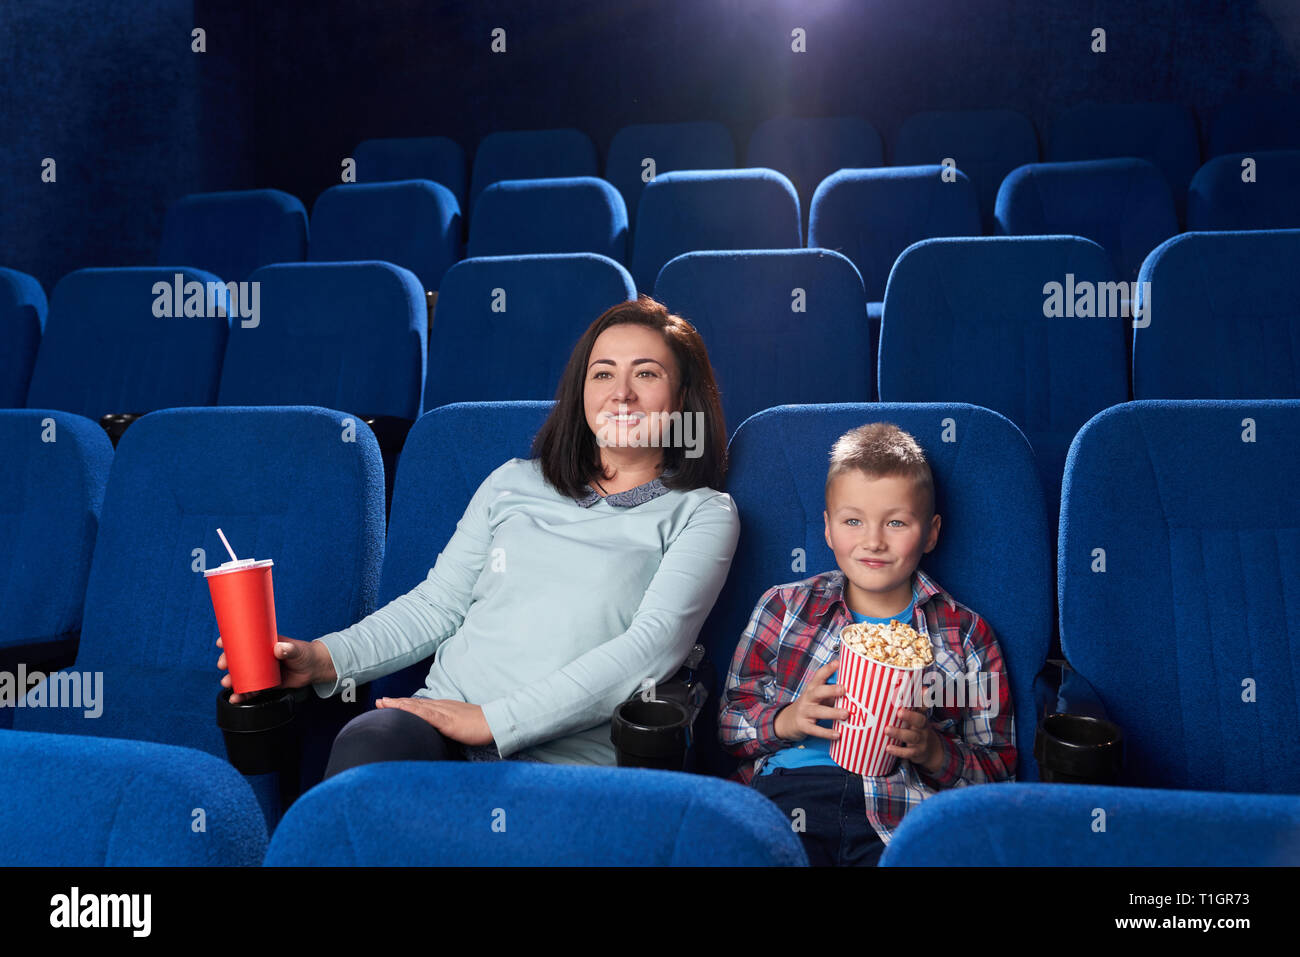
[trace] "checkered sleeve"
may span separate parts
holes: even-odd
[[[933,775],[918,766],[917,770],[923,781],[937,790],[963,785],[1014,780],[1017,758],[1011,694],[1005,664],[992,628],[977,614],[967,611],[970,620],[962,622],[962,645],[965,655],[968,695],[965,707],[936,707],[932,716],[944,754],[943,765]]]
[[[744,761],[751,761],[764,754],[776,751],[789,744],[775,734],[775,719],[782,706],[790,700],[789,695],[782,696],[777,661],[782,627],[785,620],[785,606],[779,589],[773,587],[765,593],[755,608],[734,654],[722,695],[718,737],[724,749]]]

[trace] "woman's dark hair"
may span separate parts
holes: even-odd
[[[598,443],[586,420],[584,399],[587,368],[596,339],[605,329],[622,324],[635,324],[659,331],[675,357],[680,377],[679,406],[683,419],[693,414],[702,454],[689,458],[681,441],[668,442],[663,448],[664,466],[661,481],[669,489],[686,490],[705,487],[721,490],[726,471],[726,428],[715,379],[702,338],[691,324],[644,293],[638,299],[612,306],[592,323],[575,346],[558,387],[553,409],[533,441],[531,456],[540,459],[543,475],[552,486],[569,497],[582,498],[585,487],[601,468]]]

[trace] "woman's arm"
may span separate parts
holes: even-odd
[[[500,494],[496,482],[498,468],[482,482],[469,503],[452,536],[429,573],[418,585],[348,628],[315,639],[327,648],[336,673],[336,680],[312,686],[321,697],[333,696],[347,680],[359,685],[427,658],[461,626],[470,606],[474,586],[488,558],[492,534],[489,521],[489,504]]]
[[[670,676],[686,658],[725,581],[735,550],[741,524],[731,496],[719,493],[701,503],[668,548],[627,630],[585,653],[554,673],[483,705],[483,711],[501,756],[608,721],[616,707],[638,689],[643,678],[660,681]]]

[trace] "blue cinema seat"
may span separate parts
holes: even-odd
[[[0,670],[11,671],[21,661],[32,671],[72,662],[82,624],[84,599],[105,488],[113,456],[112,444],[98,424],[79,416],[52,410],[0,410],[0,443],[5,465],[0,470],[0,609]],[[10,727],[13,710],[0,705],[0,727]]]
[[[1134,329],[1133,388],[1135,399],[1238,399],[1257,398],[1300,399],[1300,303],[1294,294],[1294,269],[1300,255],[1300,229],[1265,231],[1185,233],[1168,240],[1151,253],[1139,279],[1150,284],[1150,309],[1142,309],[1150,324]]]
[[[721,691],[737,645],[760,597],[774,585],[799,581],[837,567],[824,537],[825,482],[831,447],[844,432],[870,422],[892,422],[912,434],[925,450],[935,479],[937,512],[943,517],[938,546],[920,564],[955,599],[981,615],[994,630],[1009,671],[1018,751],[1017,780],[1038,780],[1032,745],[1037,718],[1046,702],[1046,689],[1035,682],[1044,667],[1052,634],[1051,558],[1045,505],[1032,450],[1020,431],[1006,417],[968,404],[879,404],[784,406],[760,412],[742,423],[729,445],[730,468],[726,489],[736,502],[742,521],[740,538],[727,582],[700,635],[716,668],[718,682],[698,723],[702,765],[715,773],[729,774],[735,762],[722,754],[715,730]]]
[[[612,306],[637,297],[631,278],[623,266],[603,256],[584,253],[466,259],[449,270],[439,295],[435,321],[429,331],[425,410],[452,402],[533,399],[552,399],[575,344],[593,321]]]
[[[210,405],[216,402],[230,321],[225,312],[233,301],[216,275],[182,267],[134,267],[105,269],[81,269],[64,276],[56,285],[27,395],[27,408],[59,409],[97,420],[111,413],[144,413],[163,408]],[[175,296],[178,275],[182,296]],[[207,315],[185,314],[200,311]]]
[[[710,121],[677,123],[635,124],[620,128],[611,139],[606,159],[605,178],[623,195],[628,215],[629,227],[634,227],[638,203],[646,182],[664,173],[681,170],[728,169],[736,167],[736,150],[730,131],[721,123]]]
[[[856,116],[822,117],[800,117],[784,116],[771,118],[760,123],[751,134],[746,150],[745,166],[774,169],[786,175],[795,187],[800,203],[802,236],[807,236],[812,199],[819,184],[828,176],[843,168],[879,167],[884,165],[883,145],[879,132],[868,122]]]
[[[412,271],[384,262],[278,264],[260,269],[252,278],[260,283],[260,314],[255,325],[251,320],[232,321],[218,396],[219,405],[271,405],[314,404],[363,414],[416,418],[420,412],[424,381],[427,322],[423,291]]]
[[[367,139],[358,144],[353,154],[356,164],[357,183],[370,183],[417,179],[432,180],[451,191],[460,209],[465,209],[467,200],[467,164],[465,150],[457,143],[445,136]]]
[[[1275,92],[1257,93],[1240,94],[1222,104],[1210,121],[1205,153],[1208,158],[1230,153],[1249,151],[1300,149],[1300,97]]]
[[[483,138],[474,155],[467,209],[472,212],[482,191],[493,183],[503,180],[589,176],[600,176],[595,145],[585,133],[571,128],[554,129],[494,132]]]
[[[180,198],[167,210],[158,260],[159,265],[177,264],[212,273],[227,281],[245,281],[254,270],[271,263],[304,261],[308,247],[308,217],[303,204],[293,195],[272,189],[194,194]]]
[[[886,867],[1082,866],[1087,867],[1228,867],[1300,865],[1300,796],[1236,794],[1085,785],[1008,783],[992,787],[969,787],[938,793],[907,813],[879,862]]]
[[[732,433],[751,414],[775,405],[826,402],[869,402],[875,398],[874,366],[862,282],[855,268],[843,255],[821,249],[686,253],[665,264],[655,285],[654,297],[695,325],[705,343],[718,383],[726,421]]]
[[[384,262],[356,262],[288,264],[265,267],[252,277],[260,283],[261,305],[257,324],[245,326],[246,319],[232,322],[218,397],[222,406],[311,404],[338,409],[365,419],[378,436],[383,457],[386,488],[390,492],[405,433],[422,409],[427,357],[427,308],[420,280],[410,270]]]
[[[408,269],[417,276],[424,290],[438,290],[445,271],[462,257],[461,207],[449,189],[429,180],[409,180],[393,182],[338,185],[321,192],[312,210],[309,258],[313,263],[378,260]]]
[[[13,269],[0,268],[0,336],[6,344],[5,350],[0,350],[0,408],[22,408],[25,404],[30,380],[46,320],[48,309],[46,295],[38,280],[31,276]]]
[[[623,263],[627,252],[628,219],[624,199],[610,183],[595,177],[561,178],[499,181],[487,187],[480,193],[473,213],[467,255],[473,257],[558,253],[595,253]]]
[[[1051,124],[1045,159],[1055,162],[1131,157],[1146,159],[1158,168],[1170,188],[1179,219],[1183,217],[1188,185],[1200,162],[1200,150],[1195,117],[1189,106],[1171,103],[1133,103],[1129,104],[1085,104],[1065,111]]]
[[[229,559],[215,530],[220,527],[240,558],[271,558],[277,632],[304,641],[347,627],[373,611],[383,550],[383,478],[377,442],[364,424],[349,425],[347,412],[299,406],[290,407],[166,409],[145,415],[127,431],[117,449],[106,489],[86,593],[82,632],[76,662],[59,682],[97,685],[100,712],[47,704],[16,707],[13,730],[144,740],[195,748],[225,758],[225,746],[215,718],[220,675],[216,667],[218,628],[203,571]],[[332,734],[350,715],[345,703],[319,701],[304,691],[309,731],[301,773],[307,786],[320,779]]]
[[[275,832],[265,860],[266,866],[807,866],[807,857],[781,810],[757,792],[730,782],[681,773],[629,768],[602,768],[507,761],[484,763],[446,762],[386,762],[353,768],[324,782],[296,802]]]
[[[478,487],[493,470],[513,458],[529,458],[533,439],[551,411],[551,401],[460,402],[431,409],[414,424],[404,448],[395,486],[378,599],[378,608],[409,592],[428,576]],[[371,682],[371,697],[407,697],[424,685],[433,657]]]
[[[1187,230],[1251,230],[1300,228],[1300,150],[1228,154],[1214,157],[1198,170],[1189,189],[1187,216]],[[1250,181],[1243,180],[1246,160],[1254,161]]]
[[[257,866],[263,862],[268,844],[266,825],[249,783],[225,761],[193,749],[140,741],[0,731],[0,865],[7,867],[166,867]],[[83,893],[98,893],[83,885]]]
[[[978,236],[982,233],[976,190],[966,174],[957,169],[946,176],[942,165],[867,169],[845,169],[831,175],[818,186],[813,196],[808,245],[842,252],[858,269],[865,287],[873,343],[878,342],[887,279],[899,255],[912,243],[933,237]]]
[[[1000,183],[1012,169],[1024,164],[1038,162],[1040,157],[1037,135],[1031,121],[1020,112],[1004,109],[928,111],[913,114],[904,121],[893,144],[892,163],[898,166],[934,164],[951,158],[975,185],[984,231],[994,231],[994,208]]]
[[[696,250],[779,249],[800,248],[799,202],[793,186],[785,176],[769,168],[672,172],[658,176],[644,188],[640,202],[629,270],[640,293],[652,290],[661,267],[677,255]]]
[[[1134,282],[1147,254],[1161,242],[1178,233],[1178,222],[1168,185],[1155,165],[1143,159],[1109,159],[1077,162],[1053,162],[1020,166],[1005,178],[999,190],[995,214],[1000,235],[1076,235],[1093,240],[1109,252],[1119,281]]]
[[[1129,293],[1117,288],[1108,256],[1097,244],[1075,236],[1047,237],[986,237],[927,240],[910,247],[899,257],[889,281],[879,357],[879,396],[885,402],[967,402],[997,411],[1017,424],[1031,444],[1054,527],[1066,454],[1078,429],[1096,412],[1129,399],[1126,342],[1132,320],[1119,316],[1046,316],[1044,287],[1053,281],[1061,287],[1061,299],[1090,282],[1101,294],[1106,310],[1116,310]]]
[[[1062,686],[1060,710],[1103,715],[1119,725],[1124,736],[1124,766],[1118,783],[1141,787],[1286,794],[1300,793],[1300,729],[1293,664],[1300,644],[1300,626],[1287,604],[1300,574],[1300,537],[1288,478],[1300,471],[1300,403],[1294,400],[1206,401],[1138,400],[1103,411],[1083,427],[1070,450],[1062,496],[1058,572],[1061,644],[1074,671]]]

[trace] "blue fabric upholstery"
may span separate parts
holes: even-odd
[[[486,187],[499,180],[588,176],[600,176],[595,145],[586,134],[576,129],[556,129],[494,132],[486,136],[479,145],[474,157],[467,208],[473,211],[479,195]]]
[[[783,813],[760,793],[737,784],[683,773],[629,768],[600,768],[507,761],[486,763],[444,762],[387,762],[356,767],[324,782],[292,805],[273,837],[264,863],[271,866],[807,866],[807,857]]]
[[[824,117],[772,117],[759,124],[750,136],[745,155],[745,166],[764,167],[780,171],[790,179],[796,190],[800,203],[802,236],[806,236],[813,195],[821,181],[842,168],[880,167],[884,165],[883,145],[879,132],[868,122],[856,116]]]
[[[742,169],[736,170],[672,172],[658,176],[642,192],[634,238],[630,270],[639,292],[652,291],[660,269],[673,257],[689,251],[739,249],[787,249],[800,247],[799,202],[792,183],[783,175],[771,169]]]
[[[242,321],[233,321],[218,395],[220,405],[271,405],[316,404],[362,416],[384,415],[415,419],[421,410],[426,363],[427,309],[421,283],[411,271],[383,262],[281,264],[262,268],[252,278],[261,284],[261,314],[259,324],[245,328]]]
[[[954,111],[928,111],[912,115],[902,124],[892,149],[892,163],[899,166],[934,164],[950,157],[974,184],[985,232],[993,232],[996,196],[1002,180],[1013,169],[1024,164],[1038,162],[1040,157],[1037,135],[1031,121],[1021,113],[1004,109]]]
[[[962,171],[954,171],[954,181],[945,182],[941,165],[842,170],[824,179],[813,197],[808,246],[832,249],[846,255],[860,271],[869,302],[882,301],[888,277],[898,256],[912,243],[934,237],[981,235],[982,230],[975,187]]]
[[[1053,281],[1065,288],[1070,273],[1076,285],[1110,283],[1114,277],[1106,252],[1088,239],[1061,237],[989,237],[927,240],[910,247],[901,255],[888,282],[879,354],[879,396],[886,402],[967,402],[1000,412],[1018,425],[1033,447],[1051,518],[1055,518],[1066,454],[1077,430],[1096,412],[1129,399],[1125,344],[1130,322],[1122,318],[1049,318],[1044,316],[1044,285]]]
[[[464,260],[449,271],[440,292],[434,322],[429,334],[425,409],[454,402],[553,398],[575,343],[595,319],[614,304],[636,298],[631,278],[624,268],[606,257],[584,253],[537,256],[497,257]]]
[[[0,408],[22,408],[25,404],[29,384],[46,320],[48,308],[46,296],[38,280],[27,274],[6,268],[0,268],[0,335],[7,346],[0,352]]]
[[[81,269],[67,275],[56,285],[27,395],[27,407],[64,410],[96,420],[108,413],[141,413],[168,407],[210,405],[216,401],[230,320],[216,309],[228,302],[224,290],[213,296],[207,283],[220,283],[216,275],[182,267],[133,267],[108,269]],[[182,283],[203,282],[206,317],[154,315],[155,300],[163,295],[172,300],[176,275]],[[158,282],[166,286],[166,293],[153,292]]]
[[[1209,161],[1197,171],[1190,185],[1187,212],[1187,229],[1192,230],[1242,230],[1287,229],[1300,227],[1300,150],[1224,154]],[[1255,161],[1254,182],[1243,182],[1243,162],[1248,156]]]
[[[356,162],[357,183],[369,183],[416,179],[431,180],[451,191],[460,209],[466,209],[467,193],[467,164],[465,151],[457,142],[442,136],[368,139],[358,144],[353,155]]]
[[[1296,707],[1300,626],[1287,604],[1300,573],[1300,539],[1286,477],[1300,472],[1300,401],[1141,401],[1107,409],[1083,427],[1070,450],[1063,489],[1058,573],[1061,643],[1069,662],[1093,686],[1108,715],[1124,732],[1125,767],[1120,783],[1139,786],[1263,793],[1300,792],[1300,719]]]
[[[46,655],[72,656],[81,627],[85,592],[105,486],[114,454],[110,440],[97,423],[68,413],[46,410],[0,410],[0,448],[5,449],[6,466],[0,470],[0,609],[0,658],[8,668],[15,658],[30,662],[44,659]],[[0,727],[8,727],[12,717],[11,709],[0,707]]]
[[[373,611],[383,548],[383,477],[377,442],[363,422],[348,430],[343,412],[313,407],[164,409],[141,418],[121,437],[109,477],[87,590],[83,627],[76,665],[69,672],[102,674],[102,715],[87,718],[82,708],[20,707],[14,710],[13,729],[147,740],[196,748],[225,758],[224,742],[214,719],[220,674],[215,668],[217,625],[203,570],[228,560],[215,528],[221,527],[240,558],[271,558],[278,633],[305,640],[348,626]]]
[[[1300,303],[1294,293],[1293,270],[1300,254],[1300,230],[1188,233],[1167,240],[1146,259],[1140,280],[1150,283],[1150,326],[1134,329],[1133,386],[1135,398],[1201,399],[1300,398]]]
[[[9,867],[82,867],[257,866],[263,861],[268,844],[266,826],[248,782],[225,761],[193,749],[136,741],[0,731],[0,864]]]
[[[1190,108],[1182,104],[1164,103],[1138,103],[1132,104],[1082,105],[1062,113],[1052,125],[1045,159],[1054,162],[1129,157],[1145,158],[1158,168],[1169,186],[1179,218],[1183,216],[1188,185],[1200,162],[1200,149],[1195,118]]]
[[[1007,176],[1000,187],[995,213],[1001,235],[1031,235],[1066,234],[1082,236],[1100,244],[1110,255],[1119,281],[1134,282],[1145,256],[1162,241],[1178,232],[1178,223],[1167,183],[1154,165],[1142,159],[1111,159],[1077,162],[1058,162],[1022,165]]]
[[[474,257],[556,253],[595,253],[622,263],[626,259],[628,226],[626,209],[623,198],[611,184],[596,177],[565,178],[499,181],[484,189],[477,199],[470,231],[468,255]]]
[[[529,458],[532,441],[551,409],[551,401],[455,403],[430,410],[415,423],[407,438],[396,475],[379,596],[380,607],[416,587],[428,575],[479,485],[492,471],[512,458]],[[386,696],[407,697],[423,685],[431,663],[431,658],[371,682],[372,699]]]
[[[1205,154],[1207,158],[1230,153],[1249,151],[1300,149],[1300,96],[1274,93],[1240,95],[1223,104],[1210,122]]]
[[[775,405],[823,402],[870,402],[874,397],[874,359],[871,352],[862,282],[853,265],[842,255],[819,249],[689,253],[672,259],[661,271],[653,295],[694,325],[705,342],[717,379],[728,429],[733,432],[749,415]],[[810,344],[807,348],[789,348],[794,340]]]
[[[303,261],[307,256],[308,236],[308,218],[303,204],[295,196],[273,189],[192,194],[174,202],[167,211],[158,259],[159,265],[178,264],[212,273],[226,281],[245,281],[256,268],[272,263]]]
[[[1228,795],[1218,793],[1081,785],[1007,783],[962,788],[941,792],[908,813],[879,862],[881,866],[960,867],[1015,866],[1182,867],[1300,866],[1300,796]]]
[[[736,149],[730,132],[722,123],[704,121],[698,122],[629,125],[619,129],[611,140],[606,158],[605,177],[621,194],[626,204],[629,226],[634,226],[638,203],[646,181],[641,178],[649,172],[643,161],[653,159],[655,176],[677,170],[728,169],[736,167]]]
[[[938,545],[920,565],[956,599],[982,616],[994,630],[1010,672],[1018,749],[1018,780],[1037,780],[1032,744],[1039,706],[1033,681],[1045,664],[1052,631],[1051,559],[1045,507],[1032,452],[1021,432],[1000,414],[965,404],[878,404],[786,406],[758,413],[742,424],[730,443],[727,490],[735,499],[742,521],[740,538],[727,583],[700,635],[718,672],[718,682],[701,717],[698,738],[703,766],[724,774],[728,769],[716,740],[717,701],[736,646],[759,598],[773,585],[797,581],[837,567],[824,538],[825,480],[831,446],[844,433],[867,422],[893,422],[913,435],[925,450],[936,484],[936,507],[943,520]]]
[[[462,255],[460,206],[451,190],[429,180],[407,180],[394,182],[338,185],[324,191],[317,199],[312,212],[309,258],[313,262],[334,262],[364,260],[386,261],[414,272],[424,290],[438,290],[443,275]]]

